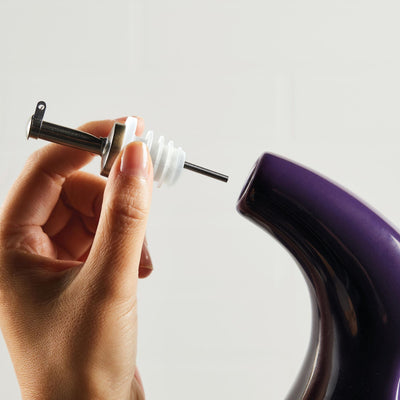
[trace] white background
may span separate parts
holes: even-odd
[[[330,1],[182,0],[76,0],[62,1],[0,0],[0,198],[2,202],[29,154],[45,143],[25,140],[25,125],[39,99],[47,102],[46,120],[72,127],[89,120],[135,115],[144,116],[147,127],[174,140],[186,150],[188,160],[231,175],[228,185],[186,171],[176,187],[155,189],[148,233],[155,270],[150,278],[139,283],[139,366],[149,400],[180,399],[283,399],[298,372],[307,347],[310,330],[309,294],[296,263],[278,243],[235,211],[236,200],[253,163],[264,151],[274,152],[315,169],[356,193],[397,225],[400,220],[399,153],[400,111],[399,1],[341,0]],[[0,399],[19,399],[19,390],[4,342],[0,343]],[[89,169],[98,174],[99,159]]]

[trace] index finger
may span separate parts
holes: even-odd
[[[14,226],[35,225],[43,225],[49,217],[59,197],[64,182],[67,177],[77,170],[81,168],[92,160],[94,154],[56,144],[49,144],[32,154],[25,165],[23,170],[8,195],[2,209],[2,224],[6,226],[10,224]],[[83,125],[79,129],[99,137],[108,135],[115,121],[111,120],[104,120],[91,122]]]

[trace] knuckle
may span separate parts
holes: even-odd
[[[26,168],[34,168],[37,164],[41,156],[42,151],[39,149],[30,154],[27,159],[25,165]]]
[[[47,144],[47,145],[41,148],[40,148],[29,155],[26,162],[26,166],[27,166],[33,169],[37,168],[41,163],[48,153],[49,148],[53,145],[51,144]]]
[[[147,206],[143,204],[139,201],[137,201],[136,196],[124,195],[120,194],[114,198],[112,202],[110,202],[108,206],[109,210],[108,210],[111,215],[113,219],[117,224],[119,228],[125,230],[136,224],[137,222],[146,221],[148,212]]]
[[[47,177],[51,181],[59,185],[65,182],[66,177],[50,169],[44,167],[46,159],[49,157],[49,151],[55,144],[50,144],[37,150],[27,157],[24,170],[35,175],[39,174],[39,175]]]

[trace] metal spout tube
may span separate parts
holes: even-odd
[[[63,145],[87,151],[95,154],[102,155],[102,149],[105,142],[105,138],[99,138],[87,133],[81,131],[58,125],[48,122],[42,121],[41,125],[39,130],[35,130],[29,129],[28,137],[38,138]],[[34,124],[30,123],[30,128],[32,128]]]

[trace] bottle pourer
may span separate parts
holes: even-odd
[[[90,152],[101,156],[101,175],[107,177],[116,158],[124,146],[134,141],[141,141],[147,145],[153,163],[154,181],[158,182],[160,187],[163,182],[169,185],[174,184],[178,179],[183,168],[199,173],[224,182],[228,182],[228,176],[188,162],[186,160],[186,154],[180,147],[176,147],[172,141],[166,142],[162,135],[156,141],[152,131],[147,132],[143,137],[136,136],[135,134],[137,123],[137,119],[129,116],[124,124],[116,121],[107,137],[97,137],[85,132],[43,121],[46,105],[45,101],[41,101],[37,103],[35,112],[28,123],[27,130],[27,138],[41,139]]]

